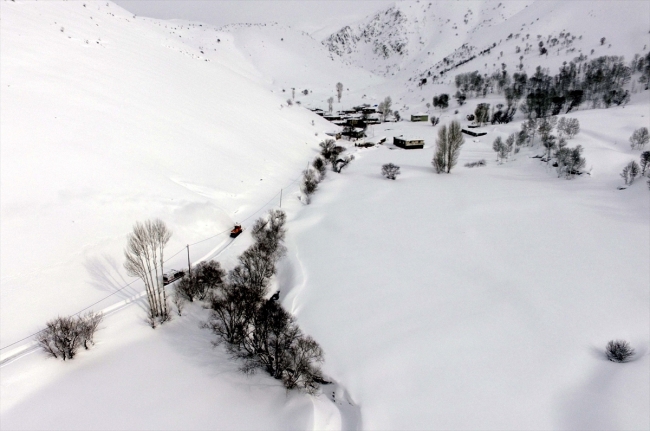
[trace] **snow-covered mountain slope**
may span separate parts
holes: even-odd
[[[154,21],[171,37],[177,37],[187,44],[196,48],[202,55],[227,67],[233,67],[231,58],[237,55],[243,55],[246,64],[252,66],[252,70],[236,70],[241,73],[247,74],[286,100],[290,98],[294,101],[310,103],[315,99],[324,100],[334,95],[337,82],[345,81],[348,86],[358,91],[370,85],[377,85],[385,80],[366,70],[349,64],[338,56],[333,54],[321,43],[305,32],[286,26],[273,23],[265,24],[234,24],[216,28],[207,25],[181,21],[166,22]]]
[[[353,64],[387,77],[383,83],[347,93],[346,107],[363,102],[377,103],[388,95],[393,98],[393,109],[405,114],[426,111],[434,96],[441,93],[454,94],[457,89],[453,81],[457,74],[475,71],[488,76],[504,68],[511,74],[522,71],[531,76],[538,66],[549,70],[550,74],[556,74],[561,66],[580,57],[583,62],[602,56],[623,56],[628,63],[637,54],[645,56],[650,48],[650,3],[641,1],[599,2],[588,5],[582,2],[544,1],[502,2],[492,0],[472,2],[404,1],[347,27],[325,39],[323,43],[332,51]],[[548,55],[540,55],[539,42],[547,49]],[[630,90],[639,89],[639,84],[630,84]],[[384,46],[388,55],[383,56]],[[451,107],[457,106],[452,99]]]
[[[472,56],[477,58],[466,66],[480,71],[505,63],[513,68],[519,63],[519,55],[524,55],[524,65],[534,68],[538,64],[529,64],[528,59],[534,62],[539,40],[547,43],[562,32],[581,38],[570,45],[556,45],[542,62],[554,69],[566,60],[566,53],[572,58],[582,53],[589,55],[592,48],[596,51],[594,55],[624,55],[628,57],[641,51],[648,40],[650,6],[644,1],[598,2],[591,4],[561,1],[529,1],[503,2],[482,0],[462,2],[432,1],[408,1],[400,2],[359,22],[345,27],[322,41],[330,50],[357,65],[379,74],[392,75],[407,79],[430,72],[435,76],[439,72]],[[523,52],[527,45],[532,46],[531,55]],[[522,53],[515,55],[516,46],[521,47]],[[601,37],[606,37],[606,44],[600,46]],[[490,53],[477,54],[491,47]]]
[[[325,39],[324,43],[332,52],[349,59],[359,66],[369,68],[377,73],[392,75],[404,68],[424,54],[429,59],[435,59],[437,54],[445,53],[451,47],[456,47],[465,43],[469,34],[483,26],[490,26],[503,22],[527,6],[532,1],[523,1],[499,3],[481,0],[461,2],[433,1],[404,1],[378,12],[359,22],[345,27]]]
[[[135,221],[160,216],[174,232],[168,250],[176,250],[231,227],[234,221],[243,220],[300,174],[320,138],[316,134],[332,126],[302,107],[281,107],[284,101],[247,77],[256,76],[255,69],[234,49],[221,51],[219,61],[213,61],[154,23],[137,19],[114,4],[99,2],[2,2],[1,131],[2,250],[1,333],[3,346],[38,330],[49,317],[74,312],[113,291],[126,280],[121,265],[125,236]],[[197,246],[191,253],[198,259],[203,250]],[[207,242],[205,252],[216,244]]]

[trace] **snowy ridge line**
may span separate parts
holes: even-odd
[[[0,356],[0,366],[3,366],[10,362],[35,351],[38,346],[36,340],[31,340],[33,341],[17,348],[5,354],[4,357]],[[145,295],[144,291],[131,297],[100,310],[102,314],[107,315],[112,314],[124,308]],[[292,186],[300,177],[300,175],[285,186],[268,201],[258,209],[242,221],[242,224],[263,210],[280,195],[282,191]],[[140,279],[136,279],[106,296],[75,313],[71,316],[78,316],[83,312],[118,293],[135,283]],[[220,244],[203,257],[191,263],[195,265],[212,257],[216,257],[228,248],[235,240],[228,242],[221,250],[217,250],[223,245]],[[32,338],[45,330],[45,328],[24,338],[0,348],[1,351]],[[228,229],[209,237],[188,245],[190,246],[195,245],[217,237],[231,231]],[[162,263],[166,263],[171,259],[186,249],[182,248],[167,259]]]

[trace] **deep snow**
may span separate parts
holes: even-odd
[[[1,2],[1,236],[0,343],[3,347],[40,329],[47,318],[80,310],[131,282],[122,269],[124,239],[134,221],[159,216],[175,231],[165,256],[173,256],[167,268],[187,265],[184,245],[206,240],[190,247],[192,263],[215,257],[228,269],[251,241],[247,233],[231,242],[225,233],[236,220],[248,226],[268,208],[281,205],[289,214],[288,254],[271,289],[282,289],[282,303],[326,350],[325,372],[336,384],[324,386],[320,398],[287,392],[268,376],[243,377],[200,324],[207,312],[197,306],[154,332],[144,324],[139,281],[92,307],[108,311],[94,349],[65,364],[46,357],[27,340],[2,352],[0,410],[2,428],[77,429],[106,428],[365,429],[649,429],[649,373],[650,205],[644,180],[623,191],[618,172],[639,154],[626,141],[633,130],[648,123],[649,92],[635,93],[627,108],[573,112],[583,129],[569,145],[583,144],[589,173],[567,182],[533,156],[541,149],[525,149],[512,161],[498,166],[491,148],[492,139],[518,130],[520,117],[511,125],[486,127],[487,137],[467,138],[458,167],[449,175],[435,175],[430,164],[437,127],[405,122],[372,127],[369,133],[390,138],[383,147],[347,150],[357,157],[340,175],[330,172],[308,207],[297,199],[300,172],[317,153],[317,144],[333,126],[299,106],[287,107],[291,86],[302,104],[324,108],[338,80],[347,87],[337,109],[363,102],[376,103],[390,94],[401,113],[421,111],[434,94],[453,90],[449,82],[420,88],[407,79],[426,70],[425,46],[395,77],[377,77],[371,57],[366,71],[330,53],[307,34],[281,26],[230,26],[218,29],[202,23],[141,19],[109,2]],[[531,18],[534,34],[561,31],[568,16],[576,34],[586,34],[578,48],[596,55],[638,53],[648,37],[643,16],[647,1],[582,10],[576,2],[536,2],[492,26],[474,21],[463,38],[484,42],[516,31]],[[602,352],[607,340],[627,338],[637,350],[635,361],[622,365],[607,362]],[[428,144],[424,150],[403,151],[390,145],[392,135],[421,135]],[[552,70],[578,53],[563,52],[553,58],[527,57],[527,71],[542,63]],[[436,44],[436,61],[460,46],[448,28]],[[502,60],[496,48],[484,62],[504,61],[514,71],[514,43],[505,44]],[[394,182],[380,177],[381,163],[400,164],[403,174]],[[459,113],[431,111],[445,122],[463,118],[478,101],[471,100]],[[467,169],[464,162],[486,159],[489,166]],[[613,48],[597,46],[602,29]],[[482,58],[456,71],[480,69]],[[479,3],[489,12],[495,3]]]

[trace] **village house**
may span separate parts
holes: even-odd
[[[429,120],[428,114],[422,113],[411,114],[411,122],[428,122]]]
[[[406,138],[402,136],[394,137],[393,144],[398,147],[406,149],[422,149],[424,146],[424,140],[417,138]]]

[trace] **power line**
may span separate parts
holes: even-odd
[[[108,295],[88,306],[71,315],[76,316],[80,314],[84,311],[100,303],[125,289],[140,279],[136,279],[120,288],[114,292]],[[24,338],[0,348],[0,351],[34,337],[44,331],[46,329],[43,329]],[[251,218],[262,210],[278,196],[282,192],[278,192],[277,194],[248,217],[243,220],[243,222]],[[209,240],[217,237],[225,233],[229,232],[229,230],[225,230],[212,236],[188,245],[192,246]],[[183,247],[176,253],[166,259],[163,263],[167,262],[174,257],[186,249]],[[298,177],[282,188],[288,188],[297,181],[300,177]]]

